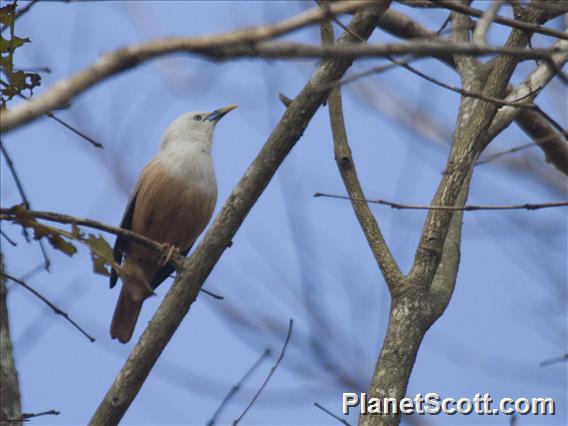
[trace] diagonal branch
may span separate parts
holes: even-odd
[[[299,94],[290,104],[265,144],[230,196],[202,241],[193,254],[186,262],[145,331],[91,419],[90,424],[98,425],[117,424],[123,416],[137,394],[164,348],[168,343],[195,300],[201,287],[253,206],[289,152],[300,138],[312,117],[325,99],[325,94],[313,89],[315,86],[339,79],[351,65],[352,59],[331,59],[323,62]],[[350,29],[366,39],[370,36],[377,20],[388,6],[388,2],[380,2],[372,8],[359,11],[352,20]],[[344,33],[338,42],[343,45],[356,42],[348,33]]]
[[[21,280],[3,272],[0,272],[1,275],[6,278],[21,286],[33,294],[53,310],[54,313],[63,317],[85,336],[87,338],[92,342],[95,342],[95,338],[90,335],[82,328],[72,319],[71,319],[67,313],[63,311],[51,302],[41,294],[26,283],[22,280]]]

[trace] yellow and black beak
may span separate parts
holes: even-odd
[[[232,104],[216,110],[207,115],[206,119],[210,121],[216,121],[220,120],[224,115],[238,107],[237,106]]]

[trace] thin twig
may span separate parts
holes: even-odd
[[[24,204],[29,210],[30,204],[29,200],[26,195],[22,184],[18,174],[16,170],[12,160],[3,144],[0,139],[0,150],[5,159],[16,186],[21,199]],[[49,272],[50,268],[51,262],[46,249],[42,240],[38,241],[41,250],[44,261],[43,264],[44,269]],[[27,242],[31,241],[26,228],[23,228],[23,234]]]
[[[445,20],[441,26],[436,32],[437,35],[439,36],[443,34],[446,28],[451,21],[451,13]]]
[[[95,147],[100,149],[104,148],[104,146],[73,126],[62,119],[56,116],[50,110],[44,114],[50,118],[62,125],[66,128],[74,133],[84,139]],[[25,100],[30,101],[31,98],[20,93],[16,94],[21,98]],[[7,83],[0,80],[0,84],[7,87]]]
[[[557,357],[545,360],[539,363],[539,367],[543,367],[558,363],[568,361],[568,353],[565,353],[564,355]]]
[[[488,163],[493,161],[503,156],[510,154],[529,148],[535,147],[538,145],[532,141],[528,143],[522,144],[509,149],[492,154],[476,162],[476,166]]]
[[[386,58],[395,64],[438,86],[462,95],[465,96],[489,102],[503,106],[510,106],[531,109],[537,109],[536,105],[531,102],[520,102],[520,100],[511,101],[485,96],[480,93],[471,91],[447,84],[424,73],[409,65],[408,61],[399,61],[390,56]],[[349,77],[339,84],[343,85],[347,82],[351,82],[356,80],[361,77],[372,73],[384,71],[386,66],[379,66],[355,76]],[[530,93],[524,97],[532,96],[535,93]],[[540,88],[534,92],[540,91]]]
[[[270,370],[265,380],[254,396],[250,402],[238,418],[233,421],[232,425],[235,426],[239,423],[252,406],[256,401],[262,391],[265,387],[279,365],[283,358],[288,344],[290,340],[293,326],[293,319],[289,319],[289,325],[288,330],[282,349],[279,356],[277,360],[273,366]]]
[[[221,402],[210,419],[207,423],[207,426],[213,426],[218,417],[222,412],[228,404],[230,400],[234,397],[248,379],[253,373],[261,364],[263,360],[271,354],[270,348],[266,348],[260,356],[247,371],[241,378],[237,384],[233,385],[227,394]]]
[[[201,288],[200,291],[217,300],[224,300],[224,296],[219,295],[208,290]]]
[[[340,422],[346,426],[352,426],[351,424],[344,419],[336,415],[316,402],[315,401],[313,405],[322,411]]]
[[[5,148],[3,143],[0,139],[0,149],[2,154],[5,158],[8,167],[16,185],[20,197],[26,208],[30,208],[30,203],[26,195],[24,190],[20,179],[16,171],[12,160]]]
[[[23,413],[17,418],[12,419],[10,418],[0,418],[0,423],[9,422],[25,422],[29,421],[30,418],[32,418],[49,415],[59,415],[60,413],[59,411],[55,410],[48,410],[50,411],[46,411],[38,413]]]
[[[74,133],[81,137],[87,141],[95,147],[101,149],[105,148],[104,147],[101,143],[97,142],[93,139],[79,130],[74,127],[63,120],[56,116],[52,113],[47,111],[46,115],[50,118],[54,120],[62,125]]]
[[[224,296],[222,296],[213,292],[210,291],[203,288],[200,288],[200,292],[202,292],[207,295],[217,300],[224,300]],[[173,278],[175,281],[176,277],[176,274],[174,273],[172,273],[169,277]]]
[[[10,239],[4,231],[0,230],[0,235],[6,239],[9,244],[15,247],[18,244],[11,239]]]
[[[497,210],[519,210],[523,209],[530,210],[534,210],[546,208],[560,207],[564,207],[568,206],[568,201],[541,203],[529,203],[514,205],[493,206],[485,205],[467,205],[463,207],[426,205],[412,205],[404,204],[378,199],[373,200],[360,198],[352,198],[348,196],[330,194],[318,192],[314,194],[314,197],[322,197],[339,199],[369,203],[383,205],[396,209],[427,210],[463,211]]]
[[[20,285],[33,294],[41,300],[53,310],[55,314],[62,316],[92,342],[96,340],[85,331],[74,321],[70,318],[68,314],[60,309],[46,298],[34,289],[32,288],[23,281],[10,275],[3,272],[0,272],[1,275],[10,280]]]
[[[34,277],[38,274],[43,271],[45,271],[45,267],[43,262],[32,268],[22,275],[20,278],[23,281],[27,281]]]

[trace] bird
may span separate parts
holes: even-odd
[[[190,112],[182,114],[170,124],[163,135],[159,151],[144,167],[130,196],[120,227],[145,236],[170,248],[170,255],[174,250],[185,256],[211,219],[217,199],[217,185],[211,151],[215,127],[221,118],[237,106],[229,105],[211,112]],[[117,235],[113,251],[113,260],[122,267],[120,275],[122,286],[111,323],[110,336],[124,344],[131,340],[143,303],[165,279],[175,270],[158,252]],[[111,268],[110,287],[115,287],[119,276],[115,268]]]

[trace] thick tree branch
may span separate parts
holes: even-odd
[[[487,131],[497,111],[497,106],[491,103],[479,100],[470,119],[461,136],[463,143],[450,156],[446,170],[435,196],[432,205],[454,205],[469,170],[473,165],[481,152],[490,141],[487,137]],[[431,210],[428,215],[423,232],[417,250],[414,263],[409,277],[412,282],[429,285],[440,262],[443,246],[451,217],[450,213],[437,210]],[[496,60],[482,92],[483,96],[501,97],[505,91],[518,61],[510,56],[501,56]],[[515,48],[523,48],[528,43],[530,35],[523,31],[514,29],[505,46]],[[526,21],[537,22],[543,19],[544,13],[529,6],[525,13]]]
[[[249,212],[286,156],[300,138],[309,122],[327,95],[313,88],[340,79],[353,61],[349,59],[331,59],[323,62],[297,97],[290,104],[265,144],[236,187],[195,252],[186,262],[156,313],[90,421],[94,425],[117,424],[125,413],[147,377],[162,351],[171,338],[197,296],[199,289],[217,262]],[[372,9],[358,11],[350,25],[350,29],[366,39],[370,36],[377,20],[389,4],[381,2]],[[350,34],[344,33],[338,42],[340,45],[356,42]]]
[[[335,87],[331,90],[328,100],[329,114],[334,146],[334,154],[338,169],[346,189],[352,202],[353,209],[371,250],[391,292],[397,292],[405,284],[405,280],[384,238],[377,222],[367,203],[361,200],[366,197],[360,184],[348,140],[343,116],[341,94],[339,87]],[[321,29],[322,44],[327,45],[334,45],[333,26],[328,22],[321,22]]]
[[[229,59],[249,57],[282,58],[318,58],[352,60],[358,57],[370,57],[413,54],[417,56],[438,56],[446,54],[458,53],[478,56],[500,54],[510,56],[520,60],[539,59],[550,61],[552,53],[563,52],[559,49],[527,49],[506,47],[502,48],[455,43],[440,39],[436,41],[418,41],[402,44],[381,44],[326,47],[286,42],[257,42],[243,36],[237,37],[232,33],[224,35],[190,38],[173,38],[161,39],[124,48],[103,56],[92,65],[67,80],[61,80],[41,95],[32,99],[29,103],[19,105],[10,110],[1,110],[0,131],[7,132],[36,119],[50,111],[68,103],[76,96],[109,77],[158,57],[175,53],[191,53],[217,59]]]
[[[0,418],[13,419],[18,419],[21,414],[21,405],[18,373],[13,355],[12,338],[11,340],[7,300],[7,288],[5,284],[4,273],[4,262],[3,255],[0,251],[0,381],[2,389],[0,392]],[[21,421],[18,421],[13,424],[17,426],[21,425]]]

